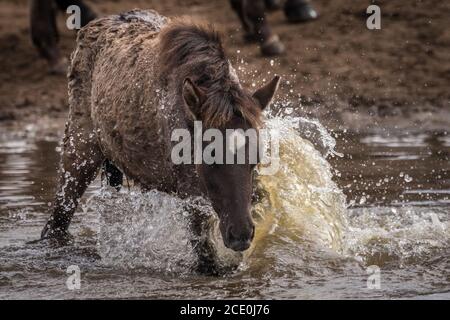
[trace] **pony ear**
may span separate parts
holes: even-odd
[[[280,79],[280,76],[275,76],[270,82],[259,89],[255,92],[254,91],[253,97],[260,103],[261,109],[265,109],[270,103],[276,92],[278,88]]]
[[[201,113],[201,105],[203,104],[205,96],[201,89],[197,87],[193,81],[189,78],[186,78],[183,83],[182,94],[184,102],[188,109],[189,113],[191,113],[194,119],[195,120],[200,119]]]

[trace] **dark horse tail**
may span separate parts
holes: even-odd
[[[104,161],[102,168],[102,176],[105,177],[106,181],[108,185],[115,188],[119,191],[121,188],[123,184],[123,173],[108,159]]]

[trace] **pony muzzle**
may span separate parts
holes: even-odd
[[[247,250],[250,246],[254,237],[255,231],[255,227],[252,221],[245,226],[234,225],[230,225],[226,228],[226,232],[224,238],[224,243],[226,247],[235,251],[243,251]]]

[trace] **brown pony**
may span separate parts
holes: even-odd
[[[243,89],[223,49],[218,33],[211,28],[180,20],[171,21],[153,11],[134,10],[123,14],[106,17],[91,22],[79,32],[68,75],[70,112],[64,139],[59,187],[52,214],[42,233],[42,238],[67,239],[69,225],[80,198],[106,160],[110,171],[122,172],[132,179],[144,189],[157,189],[164,192],[175,193],[181,197],[202,196],[210,200],[220,220],[220,229],[225,246],[237,251],[247,250],[254,236],[254,225],[250,216],[253,164],[187,164],[175,165],[171,160],[171,150],[174,144],[171,140],[172,130],[183,128],[192,131],[194,120],[201,120],[206,128],[215,128],[220,130],[257,128],[261,123],[261,112],[270,102],[278,86],[279,78],[275,77],[272,81],[252,94]]]

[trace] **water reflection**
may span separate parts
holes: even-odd
[[[346,254],[338,254],[306,241],[286,225],[280,225],[276,233],[268,236],[262,249],[256,251],[249,264],[235,274],[220,279],[191,275],[175,275],[140,269],[126,272],[103,264],[97,253],[96,240],[97,217],[91,208],[81,206],[75,218],[72,231],[78,237],[75,246],[60,248],[50,248],[42,244],[27,246],[24,242],[37,238],[49,211],[49,205],[53,198],[58,160],[58,139],[6,134],[0,135],[0,298],[104,298],[108,297],[185,298],[313,298],[442,297],[449,298],[450,286],[449,262],[450,250],[449,220],[450,216],[450,137],[444,132],[426,132],[402,134],[358,135],[347,132],[337,132],[337,151],[345,156],[328,159],[335,171],[335,180],[345,193],[349,204],[348,217],[350,229],[345,236]],[[69,291],[65,286],[65,268],[72,264],[79,265],[83,273],[83,289],[78,292]],[[369,290],[365,287],[367,276],[366,267],[373,263],[382,267],[382,287],[379,291]],[[95,194],[101,184],[98,180],[90,187],[85,199]]]
[[[339,134],[337,149],[344,154],[344,158],[336,158],[329,160],[338,171],[339,178],[337,180],[342,189],[355,204],[367,205],[371,204],[375,205],[386,204],[401,205],[405,203],[417,203],[425,200],[424,205],[449,205],[449,199],[448,190],[450,190],[450,163],[449,158],[450,154],[449,137],[445,132],[431,133],[425,133],[397,135],[368,135],[364,136],[348,134]]]

